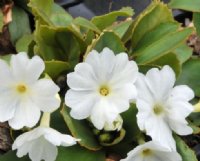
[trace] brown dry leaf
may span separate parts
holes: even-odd
[[[110,154],[106,159],[106,161],[119,161],[121,158],[119,155],[115,154]]]
[[[4,5],[1,9],[3,14],[3,21],[4,25],[5,25],[11,22],[12,20],[12,11],[13,3],[8,4]]]

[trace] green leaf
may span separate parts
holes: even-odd
[[[16,151],[10,151],[5,154],[0,156],[0,161],[29,161],[31,160],[27,157],[29,156],[21,157],[23,158],[18,158],[16,155]]]
[[[199,134],[200,132],[200,127],[196,126],[193,122],[189,121],[187,122],[189,122],[189,126],[193,129],[193,134]]]
[[[57,61],[54,60],[50,61],[45,61],[45,73],[47,73],[52,79],[56,78],[62,73],[68,70],[70,67],[69,63],[61,61]]]
[[[149,33],[155,28],[161,24],[164,23],[171,22],[175,22],[173,18],[172,13],[167,6],[161,2],[156,2],[154,1],[138,16],[134,22],[132,32],[133,30],[132,39],[132,48],[133,50],[144,36],[145,34]]]
[[[181,30],[167,35],[162,38],[159,40],[155,42],[149,46],[145,47],[147,48],[142,48],[135,53],[135,55],[137,55],[136,61],[140,64],[143,64],[151,62],[166,54],[174,50],[178,46],[191,34],[192,30],[191,28],[187,28],[182,30]]]
[[[133,16],[134,13],[132,8],[128,7],[125,7],[120,10],[111,12],[107,14],[99,16],[97,16],[93,18],[92,19],[91,21],[101,30],[105,29],[106,27],[110,26],[116,21],[117,17],[122,16],[129,17]]]
[[[180,61],[176,55],[177,54],[171,53],[169,53],[165,55],[152,62],[149,64],[147,65],[152,65],[156,67],[160,67],[160,68],[164,66],[164,65],[168,65],[173,69],[176,74],[177,78],[180,75],[181,71],[181,65]]]
[[[125,34],[129,28],[133,21],[134,20],[128,20],[121,22],[112,26],[106,29],[109,30],[110,32],[110,30],[114,32],[122,39]]]
[[[58,155],[56,161],[83,161],[81,160],[88,161],[105,161],[105,153],[102,151],[91,151],[77,145],[76,146],[66,147],[67,148],[61,147],[59,147]]]
[[[97,32],[95,33],[100,33],[101,31],[91,22],[84,18],[80,17],[79,17],[75,19],[74,19],[73,23],[76,25],[80,26],[81,27],[85,27],[83,28],[87,29]]]
[[[194,58],[192,59],[191,59],[185,63],[183,65],[182,71],[176,83],[177,85],[181,85],[183,84],[187,85],[193,89],[195,93],[196,96],[200,97],[200,73],[198,69],[200,69],[200,59],[198,58]]]
[[[9,65],[12,54],[7,54],[9,55],[0,56],[0,60],[1,59],[5,61],[6,61]]]
[[[169,4],[168,3],[169,7],[170,7],[174,9],[180,9],[196,12],[200,12],[200,1],[198,0],[171,0]]]
[[[29,20],[27,13],[22,9],[18,7],[14,6],[13,10],[12,11],[12,21],[9,25],[9,30],[11,38],[12,43],[15,44],[19,38],[20,39],[23,35],[27,34],[30,34],[31,32]]]
[[[1,33],[4,25],[3,20],[3,14],[1,10],[0,11],[0,31]]]
[[[136,115],[138,111],[135,104],[131,104],[131,105],[127,111],[122,113],[121,115],[123,119],[123,128],[124,128],[126,132],[125,139],[124,139],[126,142],[137,141],[137,137],[139,136],[141,132],[140,131],[137,124],[137,120]]]
[[[81,43],[85,43],[82,41],[83,42],[79,42],[81,41],[80,37],[78,37],[68,28],[57,28],[57,29],[46,26],[39,26],[38,28],[37,26],[37,30],[35,33],[35,37],[36,43],[37,45],[35,49],[35,53],[39,54],[41,56],[47,61],[55,60],[66,61],[70,63],[72,65],[77,64],[79,61],[81,47]]]
[[[193,52],[192,48],[190,48],[185,42],[183,43],[179,46],[173,51],[177,56],[180,61],[181,65],[182,64],[185,62],[192,56]]]
[[[55,26],[61,27],[65,27],[71,24],[73,19],[74,18],[63,9],[63,8],[56,4],[53,4],[50,16],[49,15],[50,20],[53,24]]]
[[[176,142],[177,150],[182,157],[182,161],[198,161],[195,154],[193,150],[189,148],[186,144],[179,136],[175,135],[174,136]]]
[[[194,12],[193,15],[193,19],[194,25],[196,29],[198,35],[200,36],[200,13]]]
[[[79,121],[81,120],[76,120],[71,117],[69,113],[69,108],[65,106],[63,106],[61,113],[64,119],[67,126],[72,134],[75,138],[81,139],[80,144],[82,146],[87,148],[88,149],[96,151],[97,150],[101,149],[101,147],[97,141],[93,133],[88,124],[85,120]]]
[[[16,48],[17,52],[27,52],[28,54],[29,49],[29,45],[30,45],[34,38],[33,35],[29,34],[25,34],[27,35],[23,35],[16,43]]]
[[[96,51],[100,52],[106,47],[107,47],[114,51],[113,52],[117,54],[118,53],[126,51],[126,49],[118,36],[113,32],[109,31],[107,31],[103,32],[96,40],[93,40],[93,43],[89,46],[88,47],[87,51],[86,55],[87,54],[93,49],[98,50]]]

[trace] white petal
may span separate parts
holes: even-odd
[[[169,93],[173,87],[173,86],[175,82],[175,74],[173,70],[168,66],[164,66],[160,71],[156,68],[153,68],[148,71],[146,75],[148,86],[152,93],[156,99],[157,100],[161,101],[167,97],[168,97]]]
[[[151,104],[155,101],[154,100],[152,93],[147,84],[148,79],[147,81],[146,78],[143,74],[140,73],[138,76],[136,83],[136,87],[138,92],[138,99],[142,99],[149,103],[150,104]]]
[[[180,85],[175,87],[174,87],[171,92],[171,99],[181,100],[185,101],[189,101],[194,98],[194,93],[192,89],[185,85]]]
[[[22,80],[28,82],[26,83],[31,83],[37,80],[44,69],[44,63],[41,58],[40,58],[37,56],[35,56],[31,59],[28,58],[27,54],[22,52],[16,55],[12,55],[11,60],[10,62],[12,71],[14,76],[17,81],[21,81]]]
[[[21,147],[17,148],[19,149],[15,148],[12,149],[15,150],[17,149],[17,155],[19,158],[20,158],[28,154],[30,147],[30,143],[28,142],[26,143],[24,143]]]
[[[9,120],[10,119],[14,117],[14,115],[16,108],[17,102],[18,100],[14,97],[13,93],[10,89],[6,89],[8,90],[2,91],[0,89],[0,122],[4,122]]]
[[[4,61],[0,59],[0,81],[1,87],[3,85],[4,86],[11,83],[13,79],[12,73],[11,73],[9,65]]]
[[[78,119],[84,119],[88,117],[89,117],[90,114],[94,105],[97,100],[97,98],[93,93],[86,91],[78,91],[68,90],[65,97],[65,104],[72,109],[70,114],[73,118]]]
[[[147,135],[151,136],[153,140],[158,142],[163,146],[173,150],[176,150],[176,145],[172,135],[172,132],[170,128],[163,118],[155,117],[150,117],[149,119],[145,120],[146,122],[145,127]]]
[[[97,79],[95,74],[92,68],[89,64],[85,63],[79,63],[75,68],[75,72],[71,73],[70,72],[67,76],[67,83],[70,88],[74,90],[91,90],[96,88],[97,84]]]
[[[19,104],[17,108],[16,107],[15,116],[10,120],[9,121],[9,125],[14,129],[20,129],[25,126],[30,127],[32,127],[36,125],[39,120],[40,116],[40,111],[36,105],[30,100],[26,100],[28,101],[20,102]]]
[[[59,100],[56,96],[57,92],[58,94],[59,88],[52,80],[48,79],[40,79],[31,87],[32,89],[31,98],[36,105],[38,106],[41,111],[46,112],[52,112],[56,110],[60,105],[60,98]]]
[[[57,152],[57,147],[53,145],[47,141],[42,137],[43,138],[40,138],[36,140],[32,141],[31,149],[30,149],[29,153],[29,157],[30,157],[32,161],[39,161],[43,160],[48,161],[55,161],[57,156],[58,150]]]
[[[129,61],[128,58],[127,54],[123,53],[119,53],[121,54],[116,55],[116,59],[115,66],[113,68],[113,75],[111,79],[111,84],[119,86],[120,85],[122,85],[126,83],[134,83],[136,80],[138,76],[138,69],[137,64],[133,61]]]
[[[46,135],[45,133],[44,138],[52,144],[56,146],[60,146],[62,145],[68,147],[66,146],[71,146],[75,144],[76,144],[76,139],[69,135],[66,135],[62,134],[59,132],[53,129],[49,128],[46,129]]]
[[[104,126],[106,122],[109,124],[110,124],[116,119],[119,114],[119,111],[115,108],[117,107],[105,99],[102,98],[99,102],[97,102],[92,111],[91,116],[91,120],[95,127],[100,130],[103,129]]]

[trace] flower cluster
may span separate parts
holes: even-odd
[[[37,124],[40,118],[41,112],[44,112],[41,122],[40,126],[19,136],[15,141],[12,148],[15,150],[17,149],[17,156],[22,157],[28,153],[32,161],[39,161],[43,159],[46,161],[55,161],[57,154],[57,150],[56,146],[70,146],[75,144],[77,140],[71,136],[62,134],[53,129],[49,127],[50,117],[50,113],[56,110],[60,105],[60,99],[55,95],[58,95],[59,87],[50,79],[45,78],[39,79],[45,67],[43,60],[39,57],[35,56],[31,59],[29,59],[26,53],[20,53],[16,55],[12,55],[10,62],[10,64],[0,59],[0,122],[8,121],[9,125],[14,129],[20,129],[24,127],[32,128]]]
[[[105,129],[106,125],[116,125],[115,122],[123,111],[128,110],[131,102],[135,102],[138,110],[137,117],[137,121],[139,128],[152,138],[152,141],[139,146],[129,153],[127,158],[122,161],[143,161],[147,160],[162,161],[166,160],[175,161],[180,161],[181,159],[180,155],[176,152],[176,144],[171,132],[174,132],[180,135],[187,135],[192,133],[192,129],[188,125],[186,118],[193,110],[193,106],[189,102],[194,96],[194,92],[186,85],[174,86],[176,80],[174,71],[167,65],[160,70],[156,68],[150,69],[145,75],[138,72],[138,67],[134,61],[129,61],[127,53],[120,53],[116,55],[109,48],[104,48],[101,54],[94,50],[88,54],[84,62],[77,65],[74,72],[67,75],[67,82],[70,88],[66,94],[65,99],[65,104],[71,108],[71,116],[76,119],[83,119],[88,118],[98,130]],[[121,124],[117,130],[123,126]],[[113,127],[112,131],[117,129]]]
[[[175,86],[175,74],[171,67],[166,65],[160,69],[156,68],[150,69],[145,75],[139,72],[138,67],[135,61],[129,59],[127,53],[120,53],[116,54],[108,48],[104,48],[100,53],[94,50],[87,55],[84,61],[75,66],[74,72],[67,74],[67,83],[70,89],[66,92],[65,99],[65,103],[70,109],[70,115],[75,119],[80,120],[87,119],[97,130],[112,131],[120,131],[123,126],[123,121],[121,114],[129,109],[131,103],[136,104],[137,110],[137,122],[139,129],[151,137],[152,140],[138,146],[127,154],[127,158],[120,161],[166,161],[182,161],[181,157],[176,151],[176,144],[172,134],[173,132],[179,135],[187,135],[192,133],[192,129],[188,125],[186,118],[193,110],[193,106],[188,102],[194,97],[194,92],[188,86],[184,85]],[[21,157],[28,154],[32,161],[55,161],[58,151],[56,146],[72,146],[79,140],[69,135],[63,134],[51,128],[50,127],[50,114],[59,108],[61,101],[58,93],[60,89],[50,78],[40,78],[41,75],[45,68],[45,64],[39,56],[35,56],[30,60],[26,53],[21,53],[12,56],[9,64],[0,59],[0,122],[8,121],[9,125],[14,129],[18,130],[24,127],[33,128],[33,129],[17,137],[13,145],[12,149],[17,151],[17,156]],[[39,122],[42,111],[43,113],[39,126],[33,127]]]

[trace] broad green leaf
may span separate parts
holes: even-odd
[[[136,141],[137,141],[137,138],[140,134],[141,133],[138,127],[137,122],[136,115],[138,111],[135,104],[131,104],[131,105],[127,111],[122,113],[121,115],[123,119],[123,128],[125,129],[126,133],[124,140],[127,142]]]
[[[191,28],[188,28],[181,30],[167,35],[162,38],[159,40],[155,42],[149,46],[145,47],[147,48],[142,48],[135,53],[133,54],[137,55],[136,61],[140,64],[145,64],[153,61],[166,54],[172,51],[179,46],[182,42],[186,40],[187,36],[188,37],[190,33],[191,35],[192,30]]]
[[[50,61],[45,61],[45,73],[47,73],[50,77],[54,79],[55,78],[57,77],[62,73],[68,70],[70,67],[69,63],[61,61],[57,61],[54,60]]]
[[[196,126],[200,127],[200,118],[199,120],[200,116],[200,113],[199,112],[197,113],[193,113],[189,115],[189,120]]]
[[[179,28],[179,24],[172,22],[165,22],[167,23],[162,23],[157,26],[149,32],[145,34],[137,44],[133,50],[133,52],[137,53],[138,50],[145,48],[151,45],[157,41],[158,41],[164,37],[165,36],[169,35],[171,33],[175,32]]]
[[[200,13],[194,12],[193,15],[193,19],[194,25],[196,29],[198,35],[200,36]]]
[[[179,136],[175,135],[174,136],[176,142],[177,150],[182,157],[182,161],[198,161],[195,154],[193,150],[189,148],[186,144]]]
[[[179,46],[173,51],[177,56],[180,61],[181,65],[182,64],[185,62],[192,56],[193,52],[192,48],[190,48],[185,42],[183,43]]]
[[[32,11],[38,21],[39,19],[41,24],[46,24],[48,25],[61,27],[66,26],[70,24],[73,18],[72,17],[72,16],[67,13],[63,8],[56,4],[55,4],[53,0],[47,0],[43,1],[39,0],[30,0],[30,2],[28,5],[32,10]]]
[[[1,10],[0,11],[0,31],[1,33],[4,25],[3,20],[3,14]]]
[[[134,23],[132,31],[133,31],[132,38],[132,48],[134,49],[146,33],[152,32],[151,31],[162,23],[170,22],[174,22],[173,15],[172,17],[172,12],[168,9],[167,5],[166,5],[161,2],[156,1],[152,2],[150,6],[149,6],[138,16],[134,22]]]
[[[125,7],[120,10],[111,12],[107,14],[99,16],[97,16],[93,18],[92,19],[91,21],[100,29],[102,30],[105,29],[105,28],[110,26],[116,21],[117,17],[122,16],[129,17],[133,16],[134,13],[132,8],[128,7]]]
[[[50,20],[53,24],[54,26],[65,27],[72,23],[73,17],[69,14],[60,6],[56,4],[53,4],[50,16],[49,15]]]
[[[194,90],[196,96],[200,97],[200,73],[198,69],[200,69],[200,59],[198,58],[194,58],[187,61],[187,62],[183,64],[182,72],[181,73],[176,83],[178,85],[184,85],[184,84],[189,86],[190,87]]]
[[[94,40],[92,44],[89,46],[88,47],[86,54],[87,55],[90,51],[94,49],[98,51],[99,52],[100,52],[106,47],[110,48],[115,54],[119,54],[118,53],[126,51],[126,49],[118,36],[113,32],[110,31],[106,31],[102,33],[98,38]]]
[[[80,144],[82,146],[87,148],[88,149],[96,151],[97,150],[101,149],[101,147],[97,141],[91,129],[88,124],[85,120],[76,120],[71,117],[69,113],[69,108],[65,106],[63,106],[61,113],[67,126],[74,137],[77,138],[81,139]]]
[[[94,31],[97,33],[100,33],[101,32],[93,23],[86,19],[81,17],[79,17],[73,20],[73,22],[74,24],[84,28],[87,29]]]
[[[174,9],[181,9],[190,11],[195,12],[200,12],[200,1],[198,0],[171,0],[169,4],[168,3],[169,7],[170,7]]]
[[[57,28],[57,29],[46,26],[39,26],[38,28],[37,26],[37,31],[35,33],[35,38],[37,46],[36,45],[35,52],[44,58],[44,60],[49,61],[54,60],[67,61],[71,64],[75,64],[80,61],[79,60],[81,47],[80,48],[79,40],[81,41],[75,34],[71,32],[69,28]]]
[[[59,147],[58,154],[56,161],[105,161],[105,153],[102,151],[91,151],[82,147],[81,147],[77,145],[75,146],[68,147],[64,148],[65,147]]]
[[[9,25],[9,30],[11,38],[12,43],[15,44],[19,38],[20,39],[23,35],[27,34],[30,34],[31,32],[29,21],[28,15],[27,14],[24,10],[20,8],[15,6],[12,11],[12,21]]]
[[[34,38],[33,35],[29,34],[27,34],[23,36],[16,42],[16,48],[17,52],[27,52],[28,54],[29,49],[29,45],[30,45]]]
[[[162,67],[165,65],[169,65],[174,71],[175,72],[177,77],[180,75],[181,71],[181,65],[180,61],[176,55],[177,54],[171,53],[169,53],[165,55],[152,62],[149,64],[147,65],[153,65],[153,66],[161,68]]]
[[[110,30],[114,32],[122,39],[125,34],[132,23],[134,21],[130,20],[126,20],[126,21],[121,22],[112,26],[106,29],[109,30],[110,32]]]
[[[29,161],[31,160],[27,157],[29,156],[21,157],[23,158],[18,158],[16,155],[16,151],[10,151],[5,154],[3,155],[0,155],[0,161]]]

